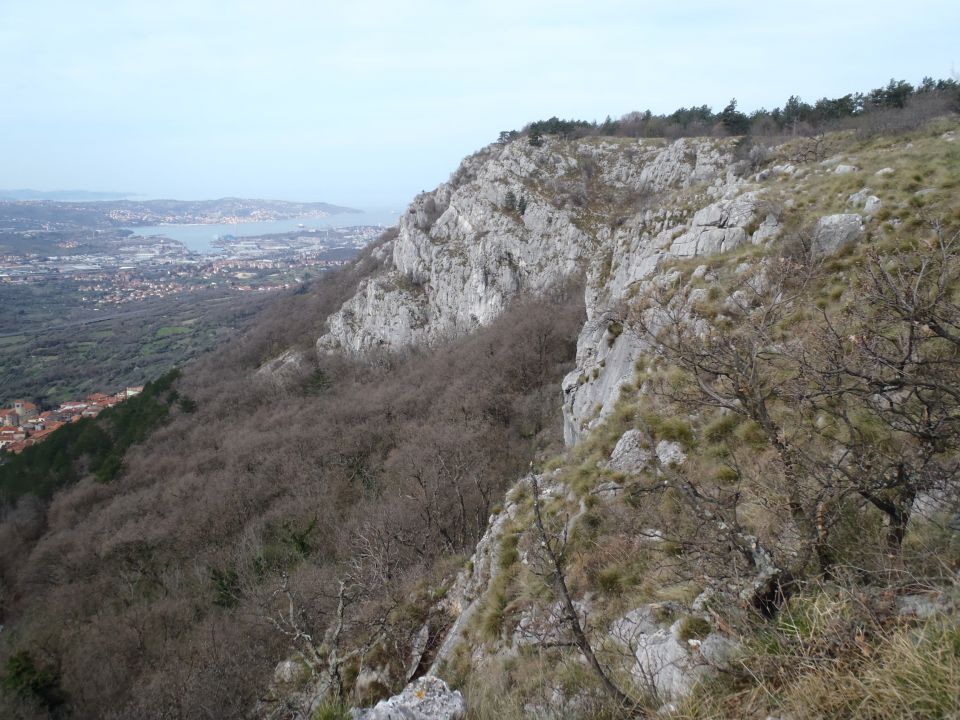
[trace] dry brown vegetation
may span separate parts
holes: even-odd
[[[361,363],[332,356],[321,358],[284,384],[254,377],[253,369],[288,346],[311,346],[324,319],[377,263],[367,254],[358,264],[267,312],[261,322],[233,345],[186,370],[177,388],[197,402],[196,412],[173,411],[170,422],[125,457],[125,473],[108,485],[86,478],[59,493],[47,508],[29,497],[4,510],[0,533],[0,662],[9,680],[0,715],[26,717],[68,713],[74,717],[238,717],[248,714],[265,691],[274,665],[292,653],[304,662],[306,683],[324,682],[318,659],[326,661],[341,638],[323,634],[341,617],[342,637],[356,647],[374,639],[382,657],[365,660],[397,671],[401,685],[409,643],[426,620],[427,594],[457,567],[437,560],[470,552],[503,490],[539,453],[556,452],[559,443],[558,382],[572,361],[575,335],[582,321],[582,291],[565,287],[540,300],[518,300],[493,326],[433,350],[377,357]],[[337,671],[348,690],[354,684],[358,660],[343,649]],[[396,688],[375,686],[362,689],[370,698]]]

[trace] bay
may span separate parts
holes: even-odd
[[[332,227],[375,226],[389,227],[395,225],[399,218],[399,211],[380,208],[373,208],[354,213],[340,213],[319,217],[291,218],[273,221],[212,224],[169,224],[125,228],[142,237],[162,236],[183,243],[190,251],[205,254],[218,254],[221,250],[213,246],[212,242],[222,236],[251,237],[295,231],[307,232]]]

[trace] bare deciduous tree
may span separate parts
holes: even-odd
[[[581,653],[607,695],[611,697],[621,709],[632,714],[637,712],[638,703],[614,683],[608,670],[601,664],[585,631],[566,582],[567,541],[566,534],[566,524],[560,535],[548,532],[544,523],[541,508],[539,476],[531,472],[530,478],[533,500],[534,521],[539,551],[542,557],[544,574],[549,580],[558,598],[561,608],[561,621],[572,635],[574,644]]]

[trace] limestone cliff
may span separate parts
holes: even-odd
[[[754,614],[770,612],[767,602],[786,602],[781,581],[792,582],[795,559],[802,554],[803,517],[777,512],[795,484],[772,457],[784,445],[782,433],[763,434],[737,417],[740,396],[725,404],[673,405],[670,359],[655,368],[657,319],[644,313],[671,309],[710,355],[735,341],[707,342],[778,307],[785,312],[777,334],[757,335],[755,351],[781,360],[802,348],[792,324],[808,321],[806,341],[821,337],[805,311],[860,302],[850,295],[855,268],[904,247],[900,229],[921,228],[928,197],[941,214],[955,212],[955,167],[946,162],[923,189],[917,168],[939,154],[951,158],[952,132],[884,145],[859,143],[848,134],[810,154],[802,140],[767,149],[752,159],[734,139],[631,140],[619,138],[549,139],[536,148],[523,139],[490,147],[465,160],[448,183],[418,197],[402,219],[395,238],[379,249],[383,268],[328,320],[328,332],[316,342],[319,352],[389,350],[438,342],[490,322],[519,294],[545,292],[575,275],[584,281],[586,320],[577,339],[576,367],[562,382],[564,437],[571,449],[518,481],[495,510],[469,562],[439,590],[433,612],[446,620],[422,628],[432,649],[419,655],[430,673],[471,692],[469,680],[510,674],[520,665],[556,680],[514,692],[524,716],[589,717],[595,700],[582,681],[584,658],[566,651],[578,645],[571,631],[579,623],[627,694],[663,714],[671,713],[705,681],[740,672]],[[557,571],[543,551],[553,541],[573,558],[564,569],[573,588],[561,605]],[[817,288],[785,300],[786,277],[800,267],[819,272]],[[883,611],[902,619],[905,606],[933,607],[931,599],[910,595]],[[839,454],[814,443],[809,447],[836,465]],[[417,691],[413,685],[389,702],[396,705]],[[460,699],[438,684],[458,713]],[[676,571],[683,556],[695,558],[684,572]],[[811,415],[814,429],[828,426],[824,417]],[[737,455],[749,456],[754,469],[739,465]],[[549,529],[538,526],[541,503]],[[840,336],[862,345],[864,335]],[[649,389],[658,372],[661,392]],[[819,513],[812,534],[823,532]]]
[[[420,343],[432,343],[491,322],[519,292],[540,293],[576,274],[586,277],[587,321],[578,339],[578,368],[564,382],[567,443],[574,444],[590,421],[609,412],[623,382],[630,380],[638,347],[627,338],[612,337],[609,328],[618,303],[639,284],[647,281],[665,259],[729,250],[752,239],[747,229],[755,216],[759,193],[735,173],[734,139],[643,140],[591,138],[569,141],[551,138],[538,148],[523,140],[489,147],[465,160],[448,183],[417,197],[400,220],[397,236],[380,250],[386,263],[383,272],[364,281],[355,296],[328,320],[328,332],[316,342],[319,352],[341,349],[357,354],[378,348],[394,350]],[[770,236],[767,224],[754,237]]]

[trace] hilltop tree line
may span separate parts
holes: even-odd
[[[853,92],[837,98],[822,98],[811,104],[792,94],[781,107],[758,109],[748,114],[738,109],[738,101],[733,99],[717,113],[708,105],[682,107],[669,114],[655,114],[650,110],[630,113],[617,120],[608,117],[601,123],[578,120],[563,120],[556,117],[531,123],[522,129],[501,132],[497,142],[506,143],[524,136],[532,146],[541,146],[546,136],[572,138],[588,136],[641,137],[680,137],[722,135],[756,135],[760,136],[803,135],[834,129],[852,128],[866,133],[895,131],[914,127],[930,117],[960,109],[960,82],[953,78],[936,80],[925,76],[916,86],[904,80],[891,79],[886,85],[866,92]]]

